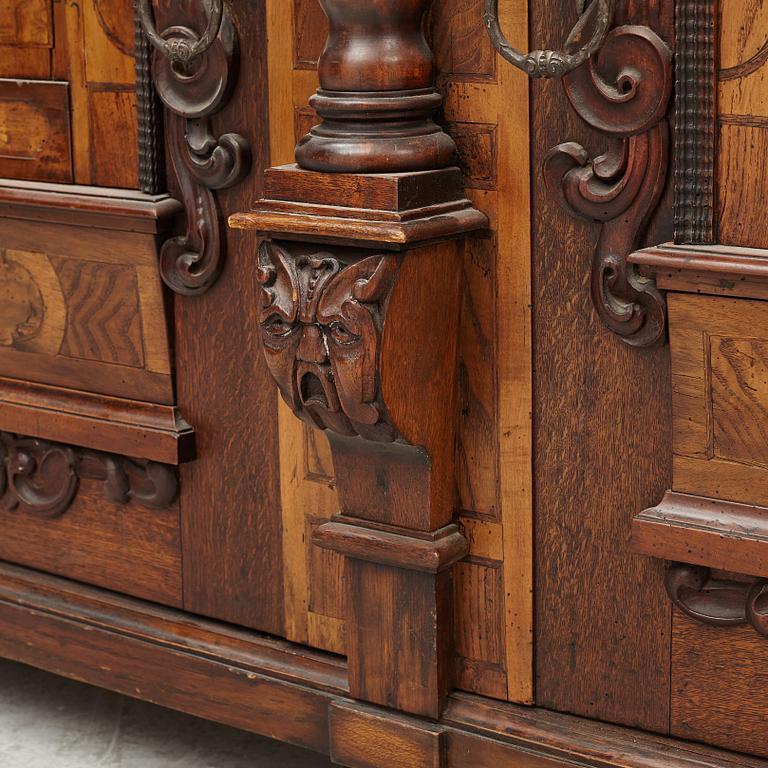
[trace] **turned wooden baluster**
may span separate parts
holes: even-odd
[[[366,173],[428,170],[455,165],[456,147],[452,139],[435,124],[433,116],[443,100],[435,88],[433,55],[422,33],[422,21],[430,2],[426,0],[371,0],[362,4],[357,0],[320,0],[330,24],[329,39],[318,66],[321,88],[309,102],[324,121],[299,142],[295,157],[301,167],[317,171]]]
[[[315,543],[344,555],[350,688],[353,697],[437,719],[451,683],[453,565],[468,551],[466,541],[452,521],[455,507],[454,458],[458,328],[462,242],[468,232],[487,227],[487,219],[465,198],[453,140],[432,120],[442,100],[434,87],[433,58],[421,31],[428,0],[321,0],[332,30],[319,66],[322,87],[311,102],[323,119],[296,147],[297,164],[267,170],[264,196],[253,211],[232,217],[231,226],[258,230],[266,239],[259,256],[258,275],[263,291],[258,320],[268,365],[283,397],[298,418],[329,433],[341,514],[316,530]]]

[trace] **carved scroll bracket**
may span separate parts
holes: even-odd
[[[223,222],[214,192],[238,184],[249,173],[251,162],[250,148],[246,139],[235,132],[216,136],[210,119],[227,105],[237,72],[237,35],[229,12],[224,5],[218,34],[208,48],[185,61],[171,60],[159,51],[154,54],[153,77],[156,90],[169,113],[166,130],[171,160],[178,179],[187,216],[186,234],[167,240],[161,252],[160,269],[163,280],[175,292],[186,295],[201,295],[215,283],[222,269],[225,250],[225,239],[222,235]],[[201,38],[190,26],[170,26],[162,34],[162,39],[188,42],[192,50]]]
[[[638,247],[645,228],[662,194],[666,181],[669,152],[669,133],[666,118],[672,87],[672,54],[666,43],[648,26],[627,25],[613,29],[596,57],[564,78],[565,91],[573,107],[582,119],[611,140],[610,148],[605,154],[592,158],[586,149],[574,142],[563,143],[551,150],[545,159],[544,174],[547,187],[573,217],[602,222],[602,228],[593,260],[591,290],[596,310],[607,326],[629,344],[635,346],[650,346],[664,339],[666,310],[664,299],[652,280],[641,276],[626,259]]]
[[[708,567],[676,563],[668,567],[665,576],[665,585],[670,598],[681,611],[698,622],[712,626],[728,627],[750,625],[758,634],[768,637],[768,579],[757,579],[753,583],[714,579]]]
[[[87,478],[102,481],[105,496],[114,503],[125,504],[132,500],[148,508],[161,509],[168,507],[175,500],[178,490],[178,482],[174,467],[154,462],[134,460],[111,454],[82,449],[62,444],[0,432],[0,497],[6,509],[44,518],[57,518],[68,510],[76,496],[80,478]]]

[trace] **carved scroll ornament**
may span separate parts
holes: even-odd
[[[0,431],[0,497],[6,509],[44,518],[54,518],[66,513],[76,496],[80,479],[85,478],[103,481],[104,496],[115,503],[126,504],[132,500],[148,508],[161,509],[168,507],[177,496],[178,482],[173,467],[155,462],[134,460],[124,457],[16,435]]]
[[[268,365],[285,401],[296,415],[312,426],[350,436],[359,435],[367,439],[382,442],[394,441],[396,434],[387,417],[379,385],[378,361],[384,315],[401,259],[397,254],[350,257],[306,247],[293,247],[274,242],[265,242],[261,247],[258,279],[262,286],[260,316],[260,328]]]
[[[648,26],[626,25],[612,30],[597,56],[564,78],[565,91],[573,107],[582,119],[612,141],[606,154],[592,158],[586,149],[574,142],[560,144],[549,152],[545,160],[544,173],[548,189],[557,196],[565,209],[575,217],[602,222],[602,229],[593,259],[591,289],[596,310],[607,326],[629,344],[636,346],[650,346],[663,339],[665,330],[665,301],[652,280],[639,275],[635,267],[627,263],[627,257],[636,248],[664,189],[669,155],[669,132],[666,118],[672,84],[672,54],[665,42]]]
[[[668,566],[665,577],[665,585],[671,600],[686,615],[703,624],[722,627],[750,625],[758,634],[768,637],[768,579],[758,579],[751,583],[714,579],[709,568],[679,563]]]
[[[165,30],[160,37],[173,42],[172,51],[191,50],[189,58],[169,58],[159,50],[154,55],[153,78],[156,90],[167,109],[166,133],[170,157],[179,183],[187,218],[186,234],[166,241],[161,252],[160,269],[163,280],[176,293],[195,296],[205,292],[216,282],[223,266],[225,239],[222,235],[223,222],[214,191],[230,187],[240,182],[250,170],[251,159],[248,141],[236,132],[217,135],[212,129],[211,118],[226,106],[233,86],[237,67],[237,35],[228,10],[223,6],[216,36],[204,46],[199,45],[202,37],[188,26],[173,26]]]

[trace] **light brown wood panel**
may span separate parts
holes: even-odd
[[[61,182],[71,182],[73,178],[71,148],[69,92],[67,83],[6,79],[1,79],[0,84],[0,176],[22,179]]]
[[[478,558],[497,576],[486,584],[496,593],[494,599],[474,591],[464,592],[456,613],[469,618],[469,627],[457,629],[477,638],[475,642],[458,644],[469,656],[460,653],[460,688],[499,697],[499,671],[506,677],[507,699],[529,703],[533,697],[532,676],[532,484],[531,273],[528,84],[507,66],[498,68],[482,24],[482,3],[475,0],[454,0],[434,6],[433,36],[447,124],[459,147],[468,197],[491,219],[492,240],[470,240],[465,251],[460,355],[462,400],[459,418],[459,489],[463,528],[487,521],[490,535],[481,539],[470,536],[470,558]],[[522,3],[500,4],[500,20],[513,43],[527,48],[528,8]],[[515,199],[515,205],[500,204]]]
[[[15,219],[0,219],[0,231],[5,248],[0,249],[0,296],[3,300],[0,315],[0,373],[6,376],[122,397],[168,404],[173,403],[169,344],[164,302],[156,269],[157,251],[154,235],[53,224],[30,223]],[[146,274],[146,261],[153,270],[152,276]]]
[[[138,141],[131,140],[136,133],[137,117],[135,93],[131,90],[121,90],[110,86],[103,90],[90,86],[88,97],[90,119],[90,153],[91,183],[100,186],[110,186],[122,188],[133,188],[137,186],[138,152]],[[123,137],[120,143],[120,150],[117,151],[116,137]]]
[[[51,0],[0,0],[0,45],[12,45],[22,47],[39,46],[48,48],[52,46],[53,38],[53,32]]]
[[[134,47],[134,0],[60,0],[0,0],[0,77],[62,81],[34,87],[46,96],[24,94],[23,99],[12,100],[6,91],[0,92],[0,176],[136,189],[138,185],[138,161]],[[53,112],[50,93],[58,94]]]
[[[728,244],[768,247],[768,225],[761,211],[763,206],[762,181],[768,171],[768,25],[768,10],[764,4],[735,0],[722,0],[719,9],[717,33],[719,37],[719,77],[717,98],[718,128],[716,185],[719,211],[719,241]]]
[[[729,628],[704,626],[675,611],[673,624],[671,729],[673,735],[690,740],[699,741],[768,757],[768,644],[750,628]]]
[[[477,559],[456,591],[457,611],[466,623],[457,629],[459,681],[463,688],[527,703],[532,698],[532,575],[531,384],[529,188],[526,145],[528,140],[527,82],[512,71],[499,71],[482,24],[482,0],[453,0],[435,4],[431,25],[449,129],[459,145],[469,197],[493,221],[496,237],[471,241],[465,249],[461,332],[460,435],[458,453],[461,523],[470,534],[472,556]],[[290,639],[343,651],[343,626],[334,615],[340,570],[331,560],[320,561],[310,553],[305,527],[338,512],[325,435],[310,432],[280,405],[281,474],[286,577],[286,619]],[[317,120],[307,101],[317,87],[317,74],[310,69],[321,50],[326,28],[317,0],[268,0],[267,11],[269,33],[271,150],[273,165],[293,162],[295,143]],[[501,5],[502,20],[509,34],[523,46],[527,38],[527,14],[518,4]],[[516,206],[498,206],[501,199],[515,199]]]
[[[763,490],[768,480],[768,430],[765,425],[768,414],[768,337],[761,333],[768,326],[768,303],[757,301],[670,293],[669,302],[672,360],[675,447],[673,488],[678,491],[755,504],[768,504],[768,491]]]
[[[310,431],[292,413],[281,400],[279,407],[281,501],[282,501],[286,636],[292,640],[339,653],[345,653],[344,623],[337,615],[341,590],[342,557],[329,551],[319,560],[306,534],[307,526],[315,526],[340,511],[334,484],[328,444],[324,434]],[[282,0],[267,0],[269,78],[270,82],[270,132],[271,162],[273,166],[293,162],[296,138],[315,123],[314,113],[306,107],[308,97],[318,85],[313,62],[318,53],[319,38],[324,42],[327,22],[316,0],[299,0],[289,3]],[[294,37],[294,23],[302,25]]]

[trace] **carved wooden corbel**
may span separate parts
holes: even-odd
[[[43,518],[54,518],[63,515],[70,507],[76,496],[80,478],[102,481],[104,494],[112,503],[127,504],[132,500],[151,509],[165,509],[176,499],[178,484],[175,469],[171,466],[149,461],[139,461],[120,456],[8,433],[0,431],[0,496],[6,509]]]
[[[319,64],[321,88],[312,101],[323,121],[297,144],[297,164],[270,169],[265,176],[265,196],[252,211],[232,216],[230,226],[257,230],[266,238],[258,255],[258,279],[262,287],[258,318],[266,361],[285,401],[297,417],[329,434],[341,514],[315,531],[314,543],[344,554],[350,691],[357,698],[436,719],[451,683],[451,568],[467,551],[467,543],[454,523],[454,434],[462,239],[469,232],[487,227],[487,219],[466,200],[454,142],[433,121],[442,99],[434,87],[433,58],[421,31],[429,0],[402,0],[362,5],[356,0],[323,0],[330,24],[329,42]]]
[[[246,138],[236,133],[215,134],[210,120],[227,105],[236,78],[238,63],[237,34],[227,7],[218,3],[220,22],[216,35],[208,28],[209,45],[195,54],[202,36],[195,30],[210,21],[209,14],[191,9],[180,11],[164,1],[155,11],[160,19],[173,19],[174,23],[159,35],[151,29],[147,32],[169,43],[155,52],[151,74],[155,88],[166,109],[167,118],[165,128],[169,154],[179,185],[187,217],[186,234],[167,240],[161,251],[160,270],[164,282],[175,292],[185,295],[198,295],[208,290],[216,281],[222,269],[225,251],[221,215],[215,192],[238,184],[249,173],[251,162],[250,148]],[[152,124],[140,132],[141,146],[149,153],[156,152],[156,141],[152,140]],[[147,95],[139,102],[146,120],[155,121]],[[154,181],[151,173],[143,169],[142,176],[147,185]],[[143,16],[146,31],[149,15],[146,10]]]

